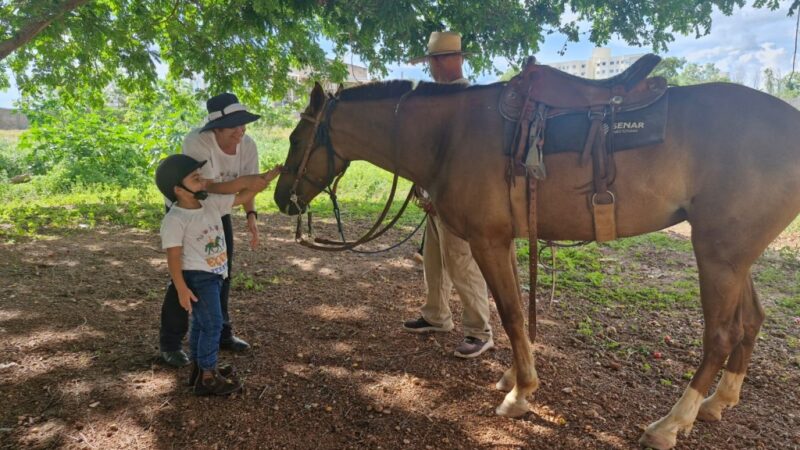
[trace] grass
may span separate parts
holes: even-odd
[[[36,237],[46,233],[92,228],[101,223],[131,227],[149,230],[157,230],[163,213],[163,204],[158,203],[158,197],[154,189],[145,192],[132,189],[120,190],[87,190],[79,192],[33,198],[24,195],[19,198],[4,198],[0,206],[0,238],[8,241],[24,237]]]
[[[699,290],[695,268],[679,262],[677,257],[681,252],[690,251],[691,247],[685,240],[660,233],[652,233],[634,238],[628,238],[601,245],[591,243],[584,246],[558,249],[556,253],[556,294],[585,299],[597,306],[607,306],[611,304],[621,304],[651,310],[665,310],[679,304],[693,308],[698,306]],[[527,279],[528,242],[521,240],[517,242],[517,252],[522,278]],[[549,289],[551,277],[550,271],[540,271],[539,281],[540,289]],[[551,264],[550,248],[541,253],[541,263]],[[665,276],[668,272],[670,277],[653,281],[653,277]],[[652,263],[643,258],[644,254],[655,259]]]
[[[20,136],[24,130],[4,130],[0,129],[0,141],[5,141],[13,143],[16,143]]]

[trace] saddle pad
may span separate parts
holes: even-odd
[[[615,119],[613,142],[613,151],[627,150],[663,142],[665,137],[668,100],[668,93],[652,104],[644,108],[617,113]],[[590,126],[590,121],[586,112],[569,113],[549,118],[546,123],[544,145],[544,154],[549,154],[567,152],[582,152]],[[606,121],[611,121],[609,116]]]

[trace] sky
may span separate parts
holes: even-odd
[[[667,52],[661,56],[684,57],[688,62],[701,64],[712,63],[732,79],[750,86],[758,87],[763,79],[761,73],[764,68],[771,68],[776,74],[785,75],[791,72],[795,40],[796,17],[786,16],[790,1],[782,1],[781,9],[774,11],[763,9],[754,9],[750,6],[737,10],[730,17],[717,12],[712,15],[711,34],[701,37],[676,35]],[[565,55],[557,54],[567,40],[563,35],[554,34],[547,37],[536,57],[539,62],[548,63],[586,59],[590,57],[594,45],[586,41],[568,44]],[[390,72],[388,78],[429,79],[420,66],[400,64],[389,67]],[[619,40],[613,40],[608,44],[614,56],[650,52],[651,48],[631,47]],[[12,107],[13,101],[18,98],[18,92],[13,88],[0,93],[0,107]],[[464,72],[481,84],[496,81],[496,75],[474,74],[468,66]],[[497,58],[494,63],[498,70],[503,71],[509,67],[504,58]],[[581,28],[585,31],[589,27],[585,24]],[[800,60],[796,69],[800,72]],[[357,58],[352,58],[357,65]]]

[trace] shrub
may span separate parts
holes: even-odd
[[[10,140],[4,139],[0,139],[0,182],[3,182],[15,176],[27,172],[27,153],[16,150],[16,143]]]
[[[37,184],[53,192],[67,192],[77,186],[108,185],[122,188],[146,186],[152,182],[153,167],[162,156],[178,151],[182,137],[193,123],[198,123],[203,112],[189,87],[174,83],[164,82],[155,96],[146,98],[114,96],[114,105],[89,106],[63,103],[54,98],[28,99],[22,106],[32,126],[20,138],[19,149],[27,153],[26,162],[34,174],[48,179]]]

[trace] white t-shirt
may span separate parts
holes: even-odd
[[[226,279],[228,275],[228,264],[224,232],[221,218],[223,210],[231,210],[235,197],[234,195],[223,195],[209,194],[208,198],[200,202],[202,207],[198,209],[184,209],[175,204],[171,208],[162,221],[160,234],[162,239],[162,248],[182,247],[182,270],[196,270],[220,274]]]
[[[208,161],[200,170],[202,177],[213,180],[217,183],[231,181],[243,175],[259,174],[259,165],[257,148],[253,139],[245,134],[241,143],[237,145],[236,153],[232,155],[225,154],[217,143],[212,129],[201,133],[200,128],[196,128],[185,137],[182,148],[182,153],[192,157],[199,161]],[[223,215],[231,213],[231,209],[221,211]]]

